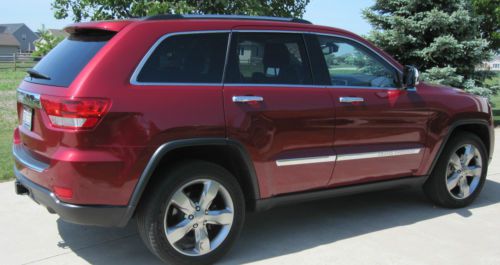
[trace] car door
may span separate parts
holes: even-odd
[[[252,158],[257,175],[262,197],[267,197],[275,195],[323,187],[327,185],[334,167],[333,130],[334,105],[328,90],[314,85],[309,62],[302,34],[282,32],[256,32],[235,30],[232,34],[223,92],[227,132],[228,137],[242,143]]]
[[[426,108],[425,103],[418,93],[417,89],[402,90],[398,88],[398,69],[378,54],[366,44],[350,39],[339,36],[316,35],[324,60],[330,80],[329,90],[335,105],[335,131],[334,148],[337,154],[337,160],[330,185],[345,185],[410,176],[418,169],[423,155],[427,128],[427,122],[431,113]]]

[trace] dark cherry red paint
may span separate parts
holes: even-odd
[[[18,163],[17,168],[29,179],[51,190],[54,186],[69,188],[73,191],[71,198],[64,199],[69,203],[95,205],[127,205],[141,173],[154,152],[159,146],[172,140],[205,137],[231,138],[243,144],[251,158],[257,174],[261,198],[287,193],[403,177],[427,175],[452,123],[460,119],[480,119],[492,124],[490,110],[485,101],[455,89],[436,87],[421,83],[415,91],[313,87],[259,86],[152,86],[130,84],[130,77],[143,56],[160,37],[171,32],[242,29],[319,32],[349,37],[370,46],[402,71],[402,66],[389,56],[355,34],[337,29],[305,24],[263,21],[213,20],[159,21],[128,20],[123,21],[83,23],[69,26],[68,31],[84,28],[94,28],[118,32],[96,55],[68,88],[55,87],[22,82],[19,88],[25,91],[46,95],[73,98],[97,97],[111,99],[111,105],[108,112],[93,130],[73,132],[50,127],[47,114],[41,109],[35,109],[32,132],[19,125],[15,132],[14,142],[24,144],[34,157],[49,164],[49,168],[40,174]],[[275,162],[279,159],[336,155],[401,149],[422,148],[418,155],[401,156],[278,167]],[[231,99],[239,95],[257,95],[265,98],[265,102],[252,104],[234,104]],[[338,97],[363,97],[366,102],[359,104],[340,103]],[[22,106],[18,103],[18,111],[22,113]]]

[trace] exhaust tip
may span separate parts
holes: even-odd
[[[18,181],[16,181],[15,184],[15,190],[16,194],[21,195],[29,195],[29,189],[28,189],[24,186]]]
[[[47,211],[51,214],[55,214],[57,212],[55,210],[49,207],[46,207]]]

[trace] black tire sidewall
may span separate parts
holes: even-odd
[[[245,213],[245,203],[242,191],[237,180],[224,168],[212,163],[201,161],[189,161],[184,162],[172,169],[160,171],[162,180],[157,182],[153,192],[149,195],[147,210],[142,212],[143,217],[144,233],[143,238],[148,246],[160,259],[169,264],[211,264],[222,257],[231,247],[239,235],[243,225]],[[233,202],[234,210],[234,218],[231,229],[224,242],[211,252],[201,256],[187,256],[177,251],[168,241],[164,232],[163,222],[168,203],[175,192],[180,188],[189,182],[198,179],[211,179],[220,183],[229,193]]]
[[[474,134],[466,132],[460,132],[455,134],[454,134],[447,144],[432,173],[427,182],[425,183],[424,188],[428,197],[438,205],[448,208],[460,208],[470,205],[479,195],[484,185],[486,179],[488,164],[487,152],[484,144],[479,137]],[[482,161],[482,170],[479,184],[470,196],[464,199],[458,199],[452,196],[448,190],[446,179],[446,171],[448,163],[451,158],[452,154],[462,146],[467,144],[471,144],[480,152]]]

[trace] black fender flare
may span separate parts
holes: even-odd
[[[487,120],[479,119],[467,119],[463,120],[458,120],[454,122],[450,125],[445,137],[435,157],[434,158],[432,163],[426,175],[429,176],[433,172],[435,165],[436,167],[437,162],[440,157],[452,134],[455,132],[456,128],[465,125],[479,125],[484,126],[488,129],[490,142],[486,144],[489,151],[488,157],[488,161],[491,161],[493,152],[494,142],[494,133],[493,128]]]
[[[260,199],[260,191],[258,181],[252,161],[248,153],[242,144],[237,141],[226,138],[194,138],[190,139],[186,139],[176,140],[165,143],[158,147],[149,160],[136,185],[131,196],[125,213],[119,226],[125,226],[132,217],[147,186],[154,172],[161,160],[167,153],[180,148],[202,146],[225,146],[229,148],[233,148],[238,152],[247,168],[250,178],[250,182],[254,198],[257,200]]]

